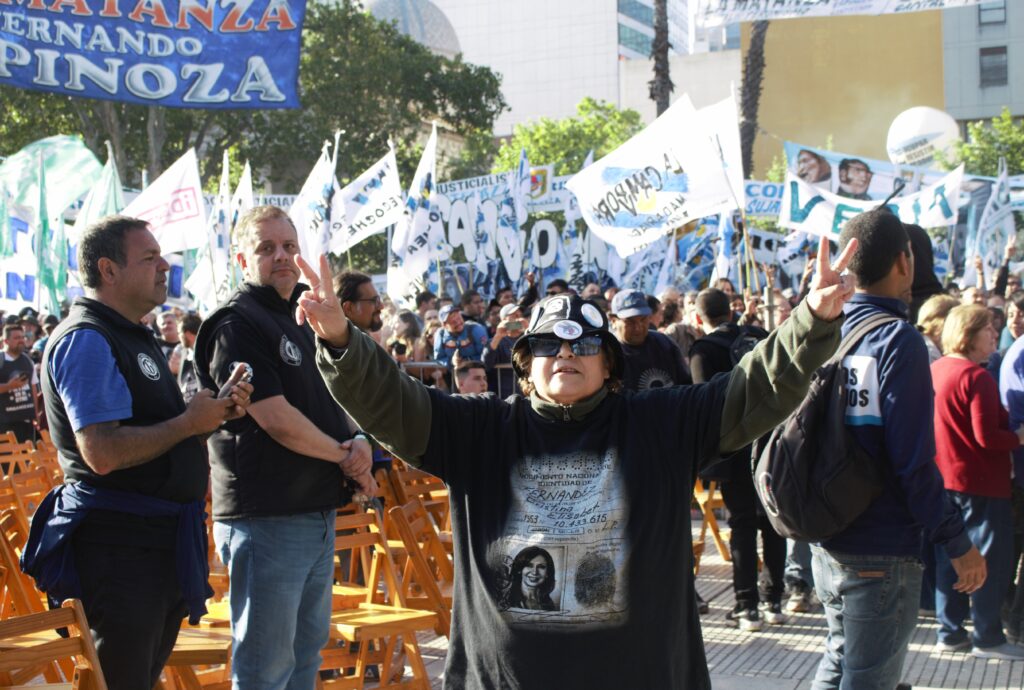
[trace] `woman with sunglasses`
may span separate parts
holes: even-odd
[[[823,242],[814,289],[793,315],[731,372],[702,385],[658,389],[636,394],[619,392],[623,354],[600,308],[574,295],[550,296],[535,307],[530,325],[514,348],[513,365],[526,396],[499,399],[438,394],[403,375],[383,350],[346,321],[330,288],[330,268],[322,257],[319,276],[299,257],[298,263],[312,288],[300,297],[298,319],[307,319],[319,337],[317,363],[333,395],[358,424],[397,456],[442,478],[450,489],[456,582],[445,684],[448,688],[710,688],[694,596],[689,505],[698,467],[746,445],[784,419],[804,396],[812,374],[838,347],[841,308],[854,290],[839,274],[856,248],[853,242],[832,268]],[[538,609],[502,606],[516,556],[530,546],[544,549],[559,574],[549,595],[553,606]]]

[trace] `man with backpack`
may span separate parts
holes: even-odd
[[[611,302],[611,330],[622,345],[625,363],[623,385],[625,389],[636,391],[690,384],[692,380],[679,347],[668,337],[650,328],[651,310],[645,294],[639,290],[627,289],[617,293]]]
[[[753,482],[750,461],[751,447],[747,446],[705,470],[700,477],[720,482],[723,500],[729,512],[730,542],[733,570],[733,586],[736,603],[734,609],[726,615],[727,622],[745,631],[759,631],[764,622],[775,625],[786,623],[781,607],[786,549],[786,541],[774,531],[761,506]],[[718,374],[731,371],[748,351],[769,334],[757,326],[739,326],[731,322],[731,309],[728,294],[711,287],[700,292],[695,305],[698,323],[705,335],[692,345],[689,353],[691,372],[695,384],[705,383]],[[759,611],[758,565],[757,536],[759,530],[762,536],[764,569],[764,600]]]
[[[923,537],[947,551],[959,579],[955,589],[970,594],[986,580],[986,562],[968,537],[958,510],[946,497],[935,461],[932,391],[928,355],[920,334],[907,322],[914,272],[914,259],[907,232],[899,219],[884,207],[860,214],[846,223],[840,237],[843,246],[856,238],[859,248],[848,266],[856,281],[856,293],[845,307],[844,340],[868,319],[883,315],[894,318],[872,329],[841,359],[845,392],[845,423],[853,438],[879,470],[880,494],[842,530],[812,546],[815,587],[825,609],[829,630],[824,654],[812,685],[815,690],[838,688],[890,689],[896,687],[917,617],[922,568],[918,558]],[[842,441],[823,437],[809,440],[820,452],[823,464]]]

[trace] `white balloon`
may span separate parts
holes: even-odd
[[[894,164],[933,167],[935,163],[936,152],[941,151],[947,159],[951,157],[953,146],[960,138],[960,129],[954,118],[944,111],[929,107],[922,106],[908,109],[896,117],[890,127],[887,140],[887,148],[890,159]]]

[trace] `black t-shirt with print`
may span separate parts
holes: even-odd
[[[444,682],[447,688],[710,688],[693,590],[689,500],[696,467],[716,453],[727,376],[706,385],[676,387],[636,394],[610,394],[581,421],[553,421],[536,412],[526,398],[449,397],[431,390],[432,428],[422,468],[443,478],[450,487],[456,576],[452,630]]]
[[[679,347],[668,337],[655,331],[650,331],[642,344],[638,346],[622,344],[625,363],[623,383],[626,390],[641,391],[691,383],[692,381]]]

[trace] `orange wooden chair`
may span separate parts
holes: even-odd
[[[395,570],[377,515],[371,511],[349,515],[339,514],[336,523],[335,551],[348,554],[348,563],[369,565],[363,572],[363,599],[356,607],[333,611],[331,622],[333,643],[324,649],[323,669],[337,669],[343,673],[339,678],[322,682],[325,689],[363,688],[365,669],[370,664],[380,664],[380,689],[402,688],[429,690],[430,680],[423,662],[416,635],[419,631],[432,631],[436,624],[436,615],[431,612],[405,608],[400,581]],[[412,668],[412,679],[403,679],[405,659]]]
[[[446,637],[450,634],[452,598],[454,583],[454,569],[450,555],[440,540],[435,527],[418,497],[403,506],[396,506],[389,511],[391,519],[401,537],[408,555],[401,579],[406,607],[434,611],[439,616],[435,632]]]
[[[0,686],[20,686],[39,677],[39,668],[53,668],[55,663],[61,661],[71,664],[72,671],[66,683],[46,684],[31,683],[30,688],[70,688],[74,690],[106,690],[107,686],[102,673],[96,651],[81,603],[77,600],[71,599],[64,602],[60,609],[9,618],[0,622]],[[58,636],[55,631],[62,628],[69,632],[66,638]]]
[[[698,541],[703,544],[709,528],[717,549],[722,558],[727,562],[731,562],[731,551],[721,534],[714,510],[726,507],[721,496],[716,482],[710,481],[706,485],[698,478],[695,483],[693,496],[702,515],[702,522]],[[699,560],[695,566],[699,569]],[[719,491],[717,497],[715,491]]]

